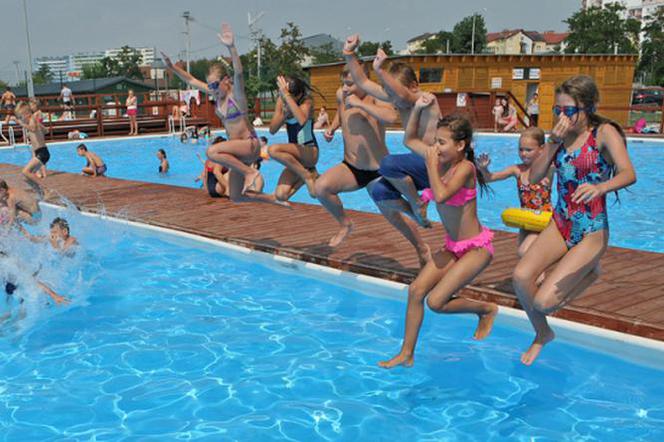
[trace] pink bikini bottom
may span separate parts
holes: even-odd
[[[482,227],[482,232],[476,236],[468,239],[456,241],[452,240],[448,235],[446,238],[445,248],[450,252],[458,259],[465,255],[469,251],[473,249],[484,248],[493,256],[494,252],[492,241],[494,235],[492,231],[485,227]]]

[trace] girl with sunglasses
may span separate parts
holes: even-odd
[[[214,64],[209,69],[205,84],[181,68],[173,64],[168,56],[161,52],[167,66],[172,72],[189,85],[210,94],[216,101],[216,114],[220,118],[228,136],[228,140],[211,145],[206,152],[210,160],[230,169],[229,182],[229,195],[231,200],[235,202],[257,201],[284,205],[288,204],[276,200],[273,196],[256,193],[256,182],[261,174],[251,166],[259,156],[262,145],[247,117],[248,108],[244,85],[243,70],[239,54],[234,44],[234,34],[229,24],[222,23],[221,32],[218,36],[221,43],[229,49],[233,67],[233,77],[232,81],[223,64]]]
[[[514,289],[536,332],[536,337],[529,348],[521,357],[522,364],[529,365],[535,361],[544,345],[556,337],[547,322],[546,315],[556,312],[579,295],[596,280],[599,274],[599,262],[608,245],[609,229],[605,194],[627,187],[636,181],[635,172],[627,153],[625,137],[621,127],[616,123],[597,114],[596,107],[599,101],[599,90],[591,77],[581,75],[570,78],[556,89],[556,104],[553,109],[557,121],[544,152],[533,161],[529,177],[530,183],[535,184],[545,177],[551,164],[556,168],[558,198],[554,210],[553,220],[539,236],[516,266],[513,276]],[[544,270],[555,264],[538,288],[537,279]]]

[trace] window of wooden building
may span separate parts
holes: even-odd
[[[440,83],[442,80],[443,68],[427,68],[421,67],[419,74],[419,83]]]

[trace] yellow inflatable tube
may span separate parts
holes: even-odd
[[[551,212],[540,211],[536,211],[528,209],[516,208],[508,208],[501,213],[502,220],[504,224],[510,227],[522,229],[533,232],[541,232],[549,224],[552,214]]]

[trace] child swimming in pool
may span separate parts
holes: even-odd
[[[438,313],[471,313],[478,316],[479,322],[473,336],[478,340],[486,338],[491,331],[498,309],[495,304],[462,298],[454,295],[468,284],[490,264],[494,251],[492,243],[493,233],[481,224],[477,215],[477,188],[486,186],[481,174],[477,174],[473,148],[471,144],[473,132],[471,124],[465,117],[454,115],[443,117],[437,124],[436,137],[432,144],[425,143],[418,135],[419,118],[425,108],[435,105],[436,99],[432,94],[424,94],[416,102],[407,125],[405,137],[406,143],[413,150],[426,151],[426,167],[439,214],[447,233],[444,247],[434,253],[409,287],[404,340],[400,352],[392,358],[378,364],[384,368],[391,368],[399,365],[412,366],[414,362],[414,353],[424,313],[425,298],[430,309]]]
[[[168,173],[170,167],[169,162],[167,158],[167,155],[164,149],[159,149],[157,152],[157,158],[159,159],[160,163],[159,167],[158,168],[158,172],[163,175]]]
[[[79,243],[77,239],[70,234],[70,229],[69,224],[65,218],[57,217],[50,223],[49,237],[32,235],[26,230],[23,227],[19,226],[19,230],[32,242],[44,242],[48,241],[53,249],[68,255],[72,255]]]
[[[478,161],[479,170],[487,183],[503,180],[514,177],[516,181],[521,208],[551,212],[551,185],[555,168],[550,167],[545,177],[536,184],[531,184],[529,180],[531,167],[534,160],[544,152],[545,146],[545,133],[541,128],[531,127],[522,132],[519,141],[519,156],[522,162],[509,166],[499,172],[490,172],[489,167],[491,160],[488,154],[484,153],[479,156]],[[538,236],[538,233],[520,229],[518,237],[518,256],[522,257]]]
[[[599,99],[599,92],[593,78],[582,75],[570,78],[556,88],[554,112],[556,122],[544,152],[533,161],[529,176],[530,183],[539,183],[549,172],[551,165],[555,167],[558,194],[552,221],[536,239],[516,266],[513,275],[513,285],[520,302],[536,332],[536,336],[530,347],[521,355],[521,363],[531,366],[545,345],[554,339],[555,334],[548,324],[546,316],[557,311],[585,291],[599,277],[599,263],[608,246],[609,229],[605,194],[627,187],[636,181],[636,175],[626,149],[626,142],[622,128],[616,123],[597,114],[596,109]],[[555,265],[538,288],[537,279],[544,269]]]
[[[82,157],[86,157],[86,166],[81,170],[83,175],[98,177],[96,176],[104,176],[107,171],[107,167],[104,162],[97,154],[93,152],[88,150],[85,144],[80,144],[77,148],[77,154]]]

